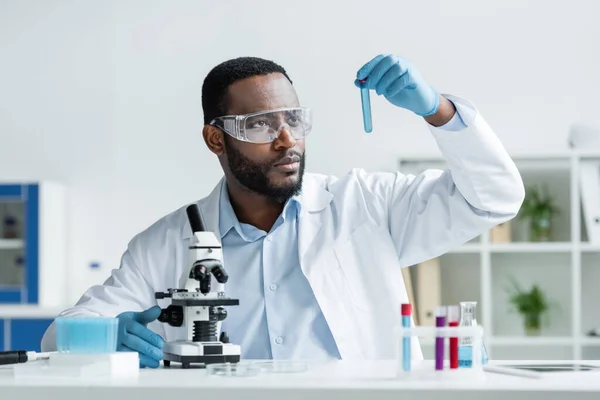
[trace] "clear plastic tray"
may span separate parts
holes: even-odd
[[[211,375],[229,377],[247,377],[254,376],[258,375],[261,371],[259,367],[252,363],[218,363],[214,364],[208,364],[206,367],[207,374]]]
[[[285,360],[267,360],[263,361],[244,361],[237,363],[227,363],[207,364],[206,369],[208,375],[235,377],[242,377],[255,376],[262,373],[301,373],[308,370],[308,363],[303,361]]]
[[[308,370],[308,362],[289,360],[267,360],[269,361],[264,361],[254,362],[260,368],[261,372],[272,373],[297,373],[304,372]]]

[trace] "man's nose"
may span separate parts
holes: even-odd
[[[275,149],[288,148],[295,147],[296,141],[288,127],[283,127],[278,136],[273,142]]]

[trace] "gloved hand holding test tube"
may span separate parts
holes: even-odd
[[[372,130],[372,120],[370,98],[370,90],[375,90],[377,95],[384,95],[387,100],[394,105],[411,111],[420,116],[425,117],[435,114],[439,110],[440,97],[439,93],[425,81],[417,69],[407,60],[397,56],[381,54],[375,57],[358,70],[354,85],[360,89],[363,117],[364,130],[369,134]]]

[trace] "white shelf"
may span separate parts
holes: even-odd
[[[560,242],[520,243],[517,242],[513,243],[494,243],[490,244],[490,251],[494,253],[525,253],[568,252],[572,250],[573,246],[571,242]]]
[[[600,244],[590,243],[581,243],[580,246],[582,252],[600,252]]]
[[[589,346],[600,346],[600,337],[583,337],[579,340],[582,345]]]
[[[466,243],[458,248],[450,250],[449,253],[476,253],[480,253],[482,248],[482,247],[480,243]]]
[[[0,250],[6,250],[19,249],[23,248],[24,243],[22,239],[0,239]]]
[[[453,255],[441,261],[443,272],[445,266],[459,268],[457,273],[446,273],[441,284],[441,300],[452,304],[466,296],[479,302],[478,319],[484,326],[487,344],[494,347],[492,357],[512,356],[519,354],[544,358],[552,351],[570,355],[574,359],[581,359],[583,348],[600,348],[600,338],[586,336],[586,330],[596,322],[595,304],[599,302],[600,294],[595,288],[600,286],[600,264],[596,261],[600,255],[600,243],[586,243],[585,227],[582,220],[580,162],[584,159],[600,159],[600,151],[567,151],[557,153],[511,154],[527,186],[547,184],[561,213],[555,218],[553,235],[559,242],[521,242],[528,237],[526,222],[516,218],[511,223],[512,243],[490,243],[490,232],[484,232],[478,238],[448,252]],[[504,287],[510,276],[521,279],[525,285],[540,284],[551,299],[560,306],[551,310],[550,323],[543,331],[544,336],[537,337],[519,336],[523,324],[516,315],[508,315],[508,296]],[[414,173],[431,168],[444,168],[447,164],[440,154],[400,155],[400,170],[407,173]],[[423,340],[422,344],[430,349],[434,341]]]
[[[575,340],[571,337],[518,337],[520,336],[512,337],[506,337],[499,336],[488,339],[488,343],[491,345],[506,346],[572,346]]]
[[[484,340],[485,346],[572,346],[574,343],[574,338],[569,336],[563,337],[524,337],[516,336],[512,337],[508,336],[496,336]],[[435,342],[434,339],[428,338],[421,338],[419,343],[423,346],[433,346]],[[600,337],[597,341],[592,338],[583,338],[587,341],[582,340],[582,344],[591,344],[600,346]]]
[[[538,243],[528,242],[515,242],[511,243],[489,243],[489,251],[492,253],[552,253],[569,252],[573,250],[573,244],[570,242],[542,242]],[[448,252],[451,253],[455,253],[468,254],[479,253],[483,251],[484,247],[481,243],[467,243],[459,247]],[[582,244],[581,247],[582,251],[600,251],[600,245]]]

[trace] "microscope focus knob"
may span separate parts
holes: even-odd
[[[175,305],[169,305],[166,309],[162,309],[161,313],[158,319],[160,322],[167,323],[172,326],[179,327],[183,325],[184,314],[183,313],[183,307]]]
[[[212,310],[212,314],[216,317],[217,321],[222,321],[226,319],[227,315],[227,311],[225,308],[221,307],[217,307]]]

